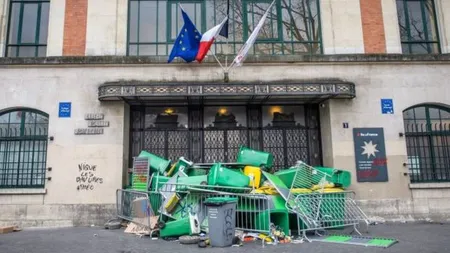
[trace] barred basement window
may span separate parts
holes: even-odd
[[[47,153],[48,121],[48,114],[32,109],[13,109],[0,112],[0,188],[43,188],[45,184],[46,159]]]
[[[431,104],[422,104],[407,109],[403,112],[408,159],[408,164],[411,177],[411,182],[415,183],[426,182],[450,182],[450,106]]]
[[[398,22],[399,22],[402,48],[403,54],[417,54],[436,53],[440,53],[439,32],[438,34],[436,12],[434,0],[397,0]]]
[[[183,24],[183,20],[178,5],[180,3],[198,29],[203,32],[220,23],[226,15],[228,0],[129,0],[128,27],[128,55],[157,55],[166,56],[170,54],[173,42]],[[278,0],[272,8],[256,41],[249,54],[265,55],[322,54],[319,0]],[[268,0],[229,0],[230,4],[229,34],[228,41],[220,36],[211,49],[217,55],[229,54],[236,55],[272,1]]]
[[[10,0],[9,17],[6,50],[6,57],[41,57],[46,56],[48,28],[49,12],[49,0]]]

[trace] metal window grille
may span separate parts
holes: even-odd
[[[6,57],[39,57],[46,56],[48,31],[49,12],[50,0],[11,0],[9,7],[9,17],[6,48]]]
[[[421,106],[408,109],[404,113],[405,131],[408,159],[408,164],[411,182],[415,183],[430,182],[450,182],[450,109],[431,106]]]
[[[32,110],[14,110],[0,114],[0,188],[43,188],[45,184],[46,159],[47,149],[48,123],[48,115]]]
[[[403,53],[408,54],[439,53],[440,53],[439,33],[437,27],[437,23],[436,10],[434,0],[397,0],[398,19]]]
[[[128,40],[127,55],[158,55],[165,56],[170,54],[173,42],[183,24],[183,20],[177,3],[180,3],[198,29],[203,32],[221,22],[227,13],[227,0],[129,0],[128,25]],[[267,55],[318,54],[322,53],[319,0],[277,0],[277,4],[273,6],[253,48],[248,54]],[[220,55],[236,54],[240,49],[270,4],[269,0],[230,0],[229,36],[228,41],[220,36],[211,49],[215,54]]]

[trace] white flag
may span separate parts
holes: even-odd
[[[275,0],[274,0],[266,11],[265,13],[260,20],[258,24],[254,29],[254,30],[249,37],[246,42],[240,50],[234,60],[235,65],[240,66],[241,66],[247,55],[250,48],[251,48],[255,41],[257,37],[259,32],[262,27],[269,12],[275,2]]]

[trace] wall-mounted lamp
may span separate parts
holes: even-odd
[[[403,137],[404,135],[404,133],[400,132],[399,135],[399,137]]]
[[[49,138],[50,141],[53,141],[54,139],[53,135],[52,137],[51,135]]]
[[[52,167],[48,167],[47,169],[48,171],[52,171]]]
[[[47,177],[46,179],[49,181],[51,181],[52,177]]]

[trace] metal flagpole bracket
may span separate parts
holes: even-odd
[[[228,83],[229,81],[229,75],[228,71],[224,71],[224,82]]]

